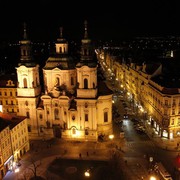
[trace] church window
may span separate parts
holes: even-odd
[[[62,53],[62,47],[60,47],[59,50],[60,53]]]
[[[174,119],[172,119],[171,124],[172,125],[174,125]]]
[[[10,96],[12,96],[12,92],[10,92]]]
[[[39,114],[39,118],[42,120],[43,117],[42,114]]]
[[[26,117],[29,118],[30,118],[30,116],[29,112],[26,112]]]
[[[25,77],[23,80],[24,88],[27,88],[27,79]]]
[[[72,119],[73,120],[75,120],[75,116],[73,114]]]
[[[104,112],[104,122],[108,122],[108,112]]]
[[[85,121],[88,122],[88,114],[85,114]]]
[[[55,120],[59,120],[59,111],[60,110],[56,109],[54,111]]]
[[[60,79],[57,77],[56,76],[55,82],[55,86],[60,86]]]
[[[4,95],[7,96],[7,92],[4,92]]]
[[[74,85],[74,79],[75,78],[71,77],[71,85]]]
[[[88,89],[88,81],[85,77],[84,82],[84,89]]]

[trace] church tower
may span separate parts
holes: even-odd
[[[80,98],[95,98],[97,95],[97,64],[96,60],[93,59],[94,55],[94,51],[93,47],[91,43],[91,39],[89,39],[87,29],[87,21],[85,21],[84,24],[85,30],[84,34],[84,38],[81,41],[81,55],[80,62],[76,65],[77,73],[77,84],[78,82],[77,91],[77,97]]]
[[[34,135],[38,133],[38,131],[36,119],[36,109],[39,102],[40,95],[41,93],[41,89],[39,75],[39,65],[35,63],[35,62],[32,55],[32,51],[31,42],[28,38],[27,35],[27,30],[26,25],[24,22],[24,27],[23,40],[20,41],[20,62],[18,63],[18,67],[16,67],[17,77],[18,82],[17,93],[17,98],[18,102],[19,112],[18,114],[22,116],[26,116],[28,119],[28,130],[30,134],[30,135]]]
[[[97,91],[98,93],[97,86],[97,63],[95,59],[94,58],[94,52],[95,54],[93,47],[91,43],[91,39],[89,39],[88,34],[87,21],[85,21],[84,24],[84,36],[82,40],[81,41],[81,55],[79,63],[78,62],[76,66],[77,72],[77,95],[75,99],[77,106],[77,117],[78,121],[77,126],[76,126],[79,132],[79,133],[84,139],[89,140],[94,140],[96,141],[98,136],[97,127],[97,106],[96,108],[97,100]]]

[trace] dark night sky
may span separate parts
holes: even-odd
[[[88,21],[89,34],[92,39],[102,40],[118,39],[135,36],[154,36],[175,35],[180,36],[180,29],[179,25],[180,19],[180,9],[177,2],[168,0],[156,0],[132,1],[128,0],[120,1],[105,1],[95,2],[86,0],[86,1],[72,1],[65,0],[61,1],[45,0],[38,0],[14,1],[6,0],[0,8],[0,20],[1,24],[0,35],[0,40],[19,40],[22,36],[22,32],[23,22],[26,22],[28,27],[30,39],[35,40],[56,40],[59,35],[59,27],[63,25],[64,31],[64,36],[73,39],[81,39],[84,31],[83,23],[86,18]]]

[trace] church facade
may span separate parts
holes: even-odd
[[[76,62],[69,52],[68,41],[63,36],[63,29],[60,27],[60,35],[55,44],[55,53],[50,55],[46,61],[44,66],[41,70],[39,65],[34,61],[31,49],[31,41],[27,38],[26,26],[24,26],[23,38],[20,42],[21,56],[17,67],[16,68],[18,84],[17,91],[17,98],[19,110],[18,114],[27,117],[29,137],[31,139],[46,138],[50,138],[54,137],[72,140],[82,140],[97,141],[99,135],[108,135],[113,133],[112,124],[112,95],[113,93],[98,76],[98,66],[91,40],[88,36],[87,20],[84,23],[84,35],[81,41],[81,47],[78,62]],[[40,71],[42,71],[43,77],[43,84],[40,80]]]

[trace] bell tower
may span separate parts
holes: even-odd
[[[17,92],[17,96],[19,111],[19,115],[25,116],[29,119],[28,124],[29,132],[31,132],[36,126],[36,108],[39,101],[40,93],[41,95],[41,90],[39,74],[39,65],[35,63],[35,62],[32,55],[32,49],[31,45],[32,45],[31,41],[28,39],[27,34],[27,30],[26,25],[24,22],[23,32],[24,30],[23,36],[23,40],[20,41],[20,62],[18,63],[18,67],[16,67],[17,77],[18,83]]]
[[[77,81],[78,85],[77,90],[77,97],[86,98],[95,98],[97,95],[97,63],[93,58],[94,52],[93,47],[91,43],[91,39],[89,39],[87,29],[87,21],[85,21],[84,24],[85,29],[84,27],[85,32],[84,33],[84,37],[81,41],[81,55],[80,62],[76,65],[77,73]]]

